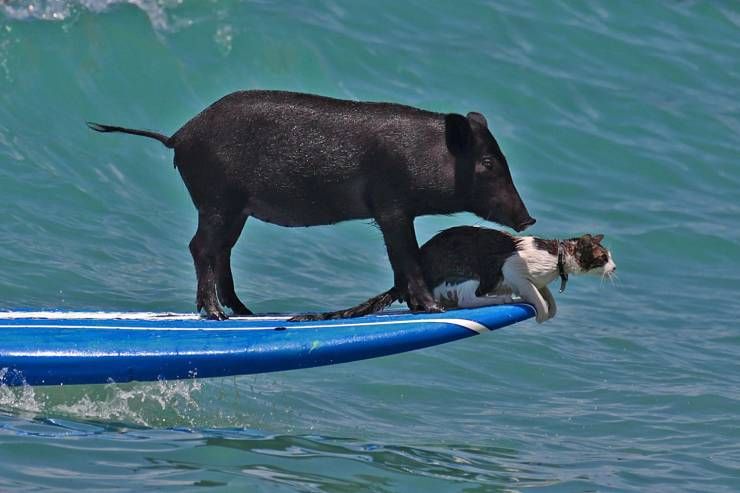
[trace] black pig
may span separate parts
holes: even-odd
[[[440,114],[397,104],[346,101],[313,95],[274,91],[241,91],[224,96],[188,122],[170,137],[154,132],[90,123],[90,128],[102,132],[123,132],[153,138],[174,149],[174,160],[199,214],[198,227],[190,245],[197,276],[197,309],[212,319],[226,319],[219,302],[238,315],[252,314],[235,293],[230,263],[231,252],[249,215],[270,223],[291,227],[332,224],[351,219],[373,219],[382,230],[399,294],[412,310],[439,311],[422,275],[413,221],[416,216],[468,211],[520,231],[534,223],[515,187],[505,158],[481,114]]]

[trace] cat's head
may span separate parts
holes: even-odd
[[[616,270],[616,266],[608,249],[601,245],[604,236],[600,234],[596,235],[586,234],[578,238],[574,238],[571,240],[574,247],[573,255],[581,274],[584,273],[606,276],[611,276]]]

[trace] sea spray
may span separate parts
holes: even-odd
[[[131,423],[142,426],[192,426],[196,424],[198,405],[195,395],[201,390],[202,384],[195,378],[186,380],[166,381],[162,380],[150,383],[119,384],[111,383],[100,386],[88,386],[81,396],[71,400],[50,405],[50,411],[71,417],[105,421]],[[69,394],[58,394],[62,397]]]
[[[32,387],[26,384],[21,374],[15,370],[4,368],[0,368],[0,409],[28,413],[38,413],[43,411],[44,407],[44,401],[43,396],[37,396],[36,390]],[[20,382],[22,385],[9,385],[5,382],[11,382],[16,383]]]
[[[157,29],[167,29],[169,25],[166,9],[168,5],[172,6],[180,4],[180,0],[75,0],[6,0],[0,3],[0,11],[10,19],[24,20],[33,19],[51,21],[66,21],[82,10],[87,10],[94,13],[100,13],[115,5],[126,4],[135,5],[146,13],[153,27]]]
[[[0,409],[24,413],[39,414],[97,421],[129,424],[148,427],[159,426],[194,426],[203,418],[198,414],[199,406],[197,397],[203,386],[202,382],[196,378],[170,381],[161,380],[156,382],[119,384],[113,382],[102,385],[59,386],[31,387],[22,380],[22,375],[3,367],[0,371]],[[13,380],[13,386],[4,383]],[[20,378],[21,384],[17,385]]]

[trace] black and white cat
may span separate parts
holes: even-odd
[[[441,231],[421,247],[421,265],[425,280],[432,290],[435,300],[446,308],[466,308],[517,302],[514,296],[535,307],[537,322],[541,323],[555,316],[557,308],[554,298],[547,285],[559,277],[563,291],[569,274],[595,274],[610,277],[617,269],[609,251],[601,245],[603,235],[586,235],[566,240],[547,240],[529,236],[516,237],[494,229],[468,226],[460,226]],[[299,315],[291,321],[321,320],[362,316],[382,310],[398,299],[398,290],[393,288],[352,308],[333,312]]]

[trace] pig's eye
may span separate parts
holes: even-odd
[[[484,166],[489,169],[493,169],[494,161],[491,155],[484,155],[481,162],[483,166]]]

